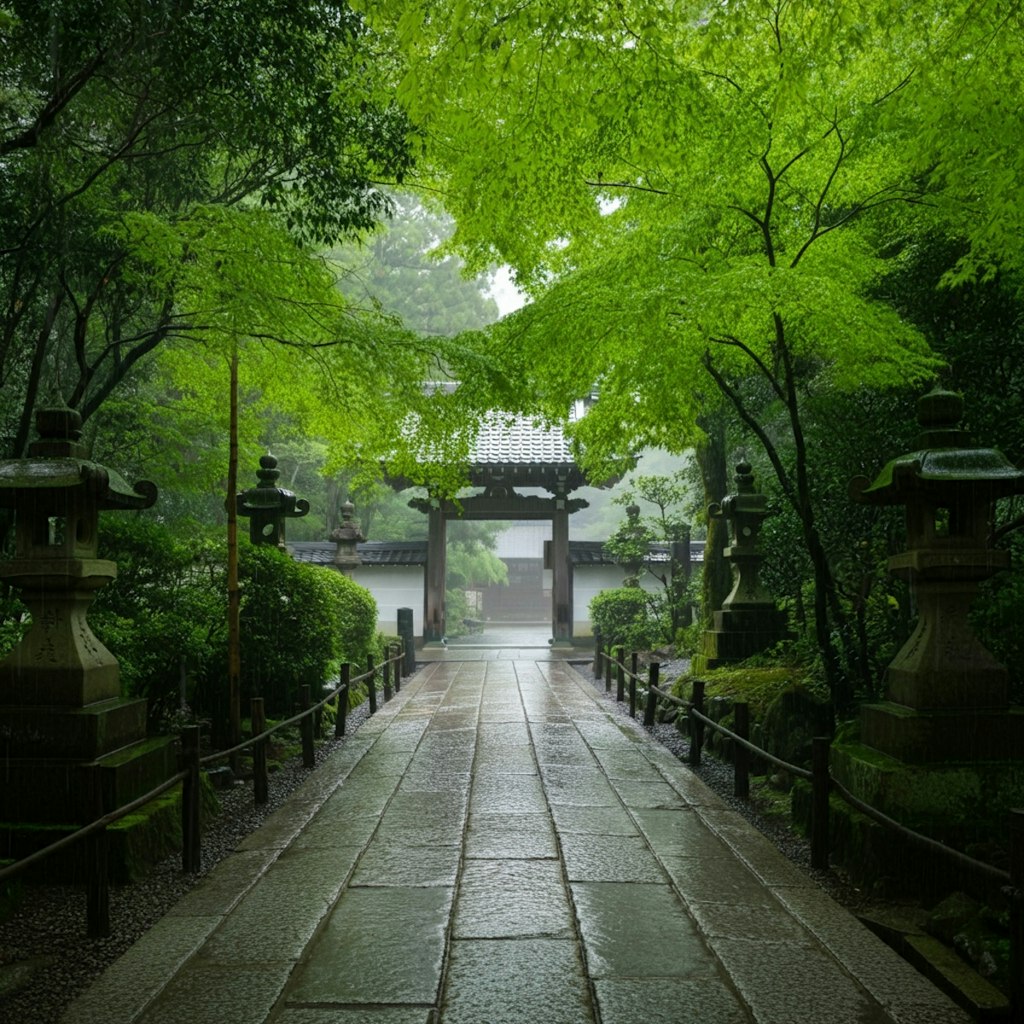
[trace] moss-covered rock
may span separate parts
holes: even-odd
[[[830,735],[832,730],[831,708],[801,683],[791,683],[779,692],[766,709],[762,721],[762,740],[764,749],[785,761],[800,766],[806,766],[810,764],[812,740],[817,736]]]

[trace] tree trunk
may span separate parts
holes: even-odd
[[[238,546],[236,501],[238,470],[238,357],[237,342],[232,342],[230,369],[229,429],[229,454],[226,508],[227,518],[228,596],[228,746],[233,746],[240,742],[241,733],[240,710],[240,594],[238,568]]]
[[[705,433],[705,440],[697,446],[696,455],[704,489],[705,507],[713,502],[720,502],[728,492],[728,481],[726,455],[727,438],[725,410],[720,408],[701,418],[700,425]],[[710,624],[713,612],[720,609],[732,586],[731,568],[724,558],[723,551],[727,544],[727,527],[722,519],[708,517],[703,569],[700,620],[705,626]]]

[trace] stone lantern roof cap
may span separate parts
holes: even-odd
[[[277,468],[278,460],[272,455],[268,453],[260,458],[257,473],[258,485],[236,495],[236,510],[240,515],[248,517],[256,513],[271,512],[291,518],[299,518],[308,514],[310,507],[308,501],[299,498],[290,490],[277,486],[277,481],[281,474]]]
[[[127,510],[148,508],[156,502],[157,488],[152,482],[142,480],[130,486],[119,473],[87,458],[88,450],[81,442],[81,416],[77,411],[66,408],[44,408],[36,411],[36,425],[40,437],[29,445],[28,458],[0,460],[0,507],[13,508],[19,503],[18,494],[28,491],[80,490],[90,495],[99,510]]]
[[[1024,492],[1024,472],[1018,469],[998,450],[973,445],[968,433],[958,427],[964,410],[962,396],[936,388],[918,401],[918,421],[922,429],[916,440],[919,449],[890,460],[870,485],[864,476],[851,481],[851,493],[855,499],[874,504],[899,504],[916,495],[927,495],[934,498],[953,497],[965,490],[973,491],[977,500],[991,500]]]

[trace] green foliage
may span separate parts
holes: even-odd
[[[1024,552],[1024,536],[1017,532],[1010,540],[1010,548],[1013,561],[1012,568],[1001,573],[983,586],[973,608],[971,620],[980,640],[1008,670],[1012,702],[1024,705],[1024,633],[1019,626],[1024,613],[1024,574],[1021,569]]]
[[[376,603],[366,590],[338,573],[296,562],[274,547],[244,545],[240,550],[240,579],[243,590],[241,625],[243,699],[253,696],[263,696],[271,713],[287,714],[296,699],[298,687],[310,684],[315,694],[323,683],[336,677],[339,663],[344,660],[365,667],[367,655],[376,650]]]
[[[602,591],[591,600],[589,610],[595,632],[599,634],[606,645],[623,647],[628,651],[644,651],[656,647],[667,639],[665,632],[665,624],[655,613],[651,597],[639,587],[623,587],[615,589]]]
[[[425,207],[414,197],[399,193],[392,195],[394,207],[386,223],[381,225],[366,239],[332,251],[329,256],[340,272],[339,288],[355,302],[377,307],[400,318],[409,329],[426,336],[449,335],[482,328],[498,317],[496,301],[486,295],[488,280],[481,275],[470,279],[463,274],[463,262],[453,254],[443,254],[438,251],[454,229],[450,217]]]
[[[411,164],[407,119],[393,103],[376,39],[341,0],[206,0],[143,4],[112,0],[15,0],[0,25],[0,46],[6,58],[0,71],[0,309],[1,430],[8,453],[21,454],[29,435],[31,410],[39,401],[62,398],[89,420],[153,353],[173,340],[199,362],[211,356],[202,346],[229,336],[280,340],[289,345],[346,341],[380,331],[345,321],[330,272],[309,258],[306,249],[370,227],[390,206],[376,180],[401,177]]]
[[[30,622],[27,608],[15,595],[5,583],[0,591],[0,658],[4,657],[11,650],[15,647],[28,630]]]
[[[182,681],[186,698],[196,711],[213,712],[223,699],[226,634],[224,554],[222,546],[199,529],[174,533],[149,515],[103,517],[102,554],[118,562],[118,578],[99,592],[89,618],[95,633],[119,660],[124,693],[148,698],[150,726],[155,730],[174,719],[179,709]],[[290,714],[299,685],[310,684],[315,694],[323,682],[336,679],[339,663],[345,659],[364,669],[368,653],[380,654],[375,602],[366,590],[338,573],[298,563],[275,548],[246,546],[242,545],[242,682],[245,697],[263,695],[272,714]]]
[[[448,636],[463,636],[468,630],[464,619],[476,617],[480,610],[471,604],[466,591],[475,591],[483,587],[508,583],[508,567],[493,551],[501,526],[493,523],[456,520],[450,524],[446,559],[446,629]]]
[[[678,562],[674,544],[689,541],[690,528],[681,515],[689,496],[686,471],[678,471],[670,476],[637,475],[627,490],[615,498],[615,502],[637,510],[606,542],[605,551],[627,571],[627,586],[639,581],[641,574],[654,577],[663,588],[657,600],[669,619],[672,638],[689,620],[689,606],[686,594],[690,565]],[[654,565],[649,558],[651,544],[656,542],[668,545],[668,561]],[[642,515],[645,506],[653,509],[653,514]]]
[[[119,661],[122,689],[126,695],[147,698],[150,729],[157,730],[178,711],[183,696],[189,702],[196,700],[196,687],[216,669],[225,634],[223,551],[203,530],[174,533],[150,514],[104,516],[101,521],[101,555],[118,563],[117,578],[99,592],[88,619],[95,633]]]
[[[470,631],[464,620],[471,617],[466,591],[460,588],[446,588],[445,595],[445,626],[447,637],[458,637],[466,634]]]

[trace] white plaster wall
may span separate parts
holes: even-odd
[[[412,608],[414,635],[420,639],[423,634],[424,575],[423,566],[363,565],[353,570],[352,579],[371,592],[378,605],[378,627],[382,632],[394,635],[397,631],[397,609]]]
[[[593,628],[589,616],[589,604],[592,598],[603,590],[620,588],[623,584],[624,574],[621,567],[613,565],[574,566],[573,581],[573,606],[574,614],[573,633],[574,637],[593,636]],[[641,580],[641,588],[653,592],[659,590],[662,586],[647,573]]]

